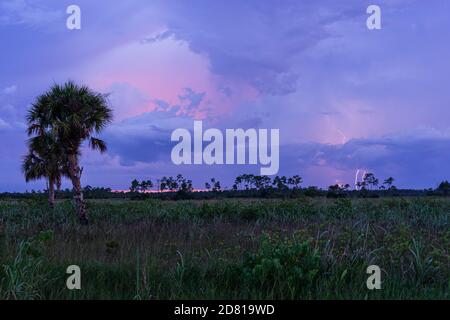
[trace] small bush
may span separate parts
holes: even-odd
[[[260,212],[258,207],[252,206],[247,206],[242,209],[240,213],[240,218],[245,221],[252,221],[257,220],[260,215]]]
[[[321,272],[321,264],[319,256],[310,246],[308,242],[301,242],[294,236],[290,238],[279,239],[270,237],[266,234],[262,240],[261,246],[257,252],[252,254],[247,254],[242,264],[239,268],[243,278],[243,282],[250,291],[255,291],[265,297],[278,298],[287,298],[294,299],[302,296],[307,291],[312,290],[318,277]]]

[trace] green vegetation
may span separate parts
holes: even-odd
[[[450,199],[446,197],[388,198],[312,198],[303,196],[293,199],[234,199],[166,201],[155,199],[132,201],[124,199],[88,200],[87,204],[90,214],[90,225],[81,226],[73,213],[77,208],[70,200],[58,200],[54,210],[49,210],[45,198],[0,200],[0,298],[7,299],[230,299],[236,298],[278,299],[450,299],[450,257]],[[382,289],[371,291],[366,288],[366,268],[374,263],[382,268]],[[80,265],[82,272],[82,289],[71,291],[65,288],[67,266]]]
[[[69,80],[63,85],[54,84],[48,91],[38,97],[27,112],[27,131],[30,138],[28,146],[28,154],[24,159],[22,168],[24,172],[26,180],[35,180],[41,178],[47,178],[49,187],[49,198],[50,206],[54,207],[54,185],[59,183],[64,175],[71,180],[73,187],[73,197],[76,204],[79,219],[81,224],[88,224],[88,216],[85,206],[81,182],[82,170],[79,164],[79,159],[83,142],[88,141],[91,149],[105,152],[107,147],[105,142],[93,136],[100,133],[112,120],[113,116],[105,95],[93,91],[85,86],[80,86]]]
[[[337,299],[403,299],[450,298],[450,276],[449,183],[445,180],[434,190],[399,190],[394,185],[394,178],[388,177],[381,185],[373,173],[366,173],[354,191],[348,185],[336,184],[323,191],[315,187],[301,188],[302,179],[299,175],[270,177],[245,174],[237,176],[231,189],[224,188],[214,177],[205,183],[206,192],[194,192],[193,182],[181,175],[164,177],[155,184],[150,180],[132,180],[129,193],[117,193],[108,188],[82,188],[80,158],[83,143],[87,141],[91,149],[106,152],[106,143],[96,137],[113,119],[106,96],[69,81],[63,85],[54,85],[34,102],[27,115],[28,135],[28,154],[23,158],[22,167],[26,181],[46,179],[48,191],[19,194],[0,193],[0,298],[7,299]],[[66,290],[66,268],[71,265],[80,265],[82,273],[82,290]],[[369,291],[366,286],[367,266],[376,264],[383,270],[381,290]],[[73,190],[59,190],[63,176],[71,180]],[[149,193],[155,187],[158,193]]]

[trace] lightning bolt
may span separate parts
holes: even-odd
[[[358,190],[358,184],[357,186],[358,181],[358,177],[360,170],[361,169],[357,169],[355,176],[354,187],[355,185],[355,190]]]
[[[337,129],[337,131],[342,137],[342,144],[345,144],[346,143],[347,139],[345,135],[341,130]]]
[[[357,169],[355,176],[355,180],[354,184],[355,186],[355,190],[360,190],[358,186],[359,174],[361,171],[362,173],[361,178],[361,182],[364,179],[367,173],[367,171],[365,170]]]

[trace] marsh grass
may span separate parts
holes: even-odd
[[[92,200],[87,203],[92,223],[88,226],[80,226],[74,216],[74,207],[70,201],[60,201],[52,212],[43,201],[34,200],[20,200],[0,201],[0,296],[5,299],[292,299],[449,299],[450,198],[313,199],[305,198],[276,200],[245,199],[173,201],[150,200],[140,201],[118,200]],[[74,291],[65,289],[66,267],[73,264],[80,265],[82,272],[82,289]],[[366,267],[377,263],[382,269],[382,290],[369,291],[366,287]]]

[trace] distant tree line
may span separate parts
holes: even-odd
[[[326,197],[331,198],[354,197],[365,197],[369,198],[389,196],[450,196],[450,182],[442,181],[437,188],[421,190],[399,189],[394,185],[395,179],[391,177],[386,179],[380,184],[379,179],[372,173],[367,173],[360,182],[356,183],[356,190],[352,190],[350,184],[335,184],[330,186],[325,190],[314,186],[302,187],[303,179],[298,175],[290,176],[277,176],[273,177],[248,174],[243,174],[236,177],[231,188],[223,188],[221,182],[215,178],[212,178],[204,184],[205,188],[200,190],[194,190],[192,180],[186,178],[180,174],[176,176],[165,176],[155,181],[147,179],[141,181],[134,179],[131,183],[128,192],[120,192],[114,191],[109,188],[98,188],[87,186],[82,189],[85,199],[95,199],[130,198],[135,200],[151,198],[168,199],[199,199],[253,197],[268,198],[305,197]],[[49,189],[43,191],[33,191],[25,193],[0,193],[0,198],[41,198],[49,194]],[[70,199],[74,193],[69,188],[61,191],[59,187],[55,192],[56,197],[63,199]]]
[[[395,180],[393,177],[386,178],[380,186],[379,179],[375,177],[374,173],[366,173],[361,181],[356,182],[356,190],[350,190],[351,186],[348,184],[337,184],[329,186],[328,190],[327,197],[334,198],[346,197],[352,194],[356,194],[360,197],[378,197],[381,195],[389,195],[391,196],[396,194],[395,192],[397,189],[393,184]],[[382,193],[375,191],[386,191]]]
[[[367,197],[371,198],[385,196],[433,196],[450,195],[450,186],[447,181],[443,181],[436,189],[416,190],[399,190],[394,184],[395,179],[391,177],[384,179],[381,184],[379,179],[372,173],[368,173],[355,185],[356,189],[352,190],[350,184],[336,184],[329,186],[327,191],[314,186],[306,187],[302,187],[303,180],[298,174],[291,177],[283,176],[276,176],[272,178],[268,176],[262,176],[251,174],[243,174],[236,177],[232,186],[230,189],[223,189],[220,181],[215,178],[212,178],[204,184],[205,189],[193,192],[192,181],[184,178],[181,174],[174,177],[164,177],[158,181],[156,185],[147,180],[140,182],[136,179],[131,182],[130,192],[140,194],[131,197],[140,199],[148,197],[185,199],[194,198],[239,197],[257,197],[270,198],[307,196],[310,197],[325,196],[329,198],[354,197]],[[164,195],[159,194],[143,195],[150,189],[146,186],[156,186],[154,192],[168,192]]]

